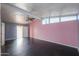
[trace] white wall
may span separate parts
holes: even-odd
[[[0,56],[1,54],[1,15],[0,17]]]
[[[1,54],[1,3],[0,5],[0,56]]]
[[[0,56],[1,54],[1,17],[0,19]]]

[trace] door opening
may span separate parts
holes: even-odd
[[[23,40],[23,26],[19,25],[17,25],[17,46],[20,46],[22,44]]]

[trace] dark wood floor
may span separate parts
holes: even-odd
[[[26,39],[22,39],[24,40],[20,42],[16,40],[9,40],[5,42],[5,46],[2,47],[2,56],[78,56],[79,55],[77,49],[65,46],[53,43],[52,43],[45,41],[33,39],[29,40],[28,38],[24,38]]]

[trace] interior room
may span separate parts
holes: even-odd
[[[4,56],[79,56],[79,3],[1,3],[0,6],[1,4],[0,21],[0,34],[1,34],[0,38],[1,44],[0,42],[1,48],[1,55]]]

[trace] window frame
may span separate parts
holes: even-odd
[[[61,20],[60,18],[61,22],[73,21],[76,20],[76,15],[70,15],[68,16],[61,16]],[[72,18],[73,17],[75,18]],[[70,18],[71,18],[71,19],[70,20]],[[65,19],[65,20],[64,21],[64,19]],[[67,19],[67,20],[66,21],[66,19]]]
[[[77,19],[79,20],[79,13],[77,16],[78,18]]]
[[[42,24],[47,24],[58,23],[63,22],[72,21],[79,20],[79,13],[78,15],[74,14],[75,15],[70,15],[58,16],[49,17],[42,18]],[[51,19],[55,19],[52,23]],[[56,20],[55,22],[56,18],[58,18],[57,22]],[[45,23],[43,23],[44,20]],[[45,19],[47,18],[47,20]],[[63,20],[64,18],[65,20]],[[66,20],[66,19],[67,19],[68,20]]]
[[[58,17],[50,17],[50,24],[53,23],[59,23],[60,22],[60,18]],[[54,21],[57,20],[59,21]]]
[[[49,19],[50,18],[46,17],[42,19],[42,24],[50,24],[49,21]]]

